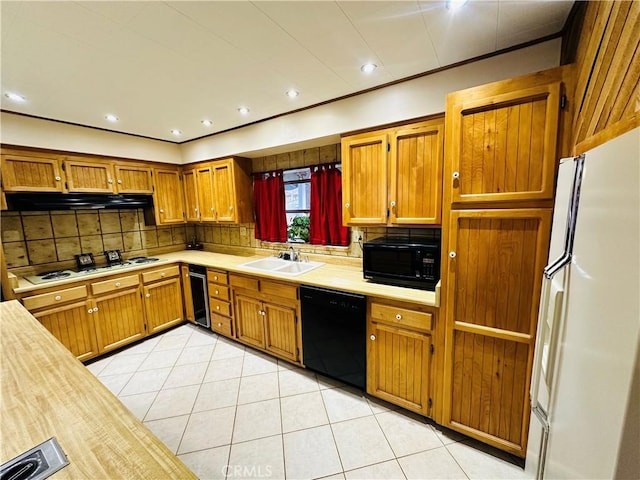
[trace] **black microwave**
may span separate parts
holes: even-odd
[[[417,239],[400,237],[396,238],[383,237],[363,243],[363,268],[364,278],[377,282],[400,286],[405,286],[430,290],[434,290],[440,278],[440,239],[424,238]]]

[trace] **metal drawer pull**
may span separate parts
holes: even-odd
[[[370,337],[371,340],[374,341],[376,340],[376,336],[372,334]]]
[[[112,184],[113,182],[113,180],[112,179],[108,179],[108,184]]]
[[[163,277],[165,276],[165,272],[161,272],[160,276]]]
[[[121,282],[116,282],[115,285],[116,287],[120,287],[121,286]]]
[[[54,297],[54,300],[58,301],[62,299],[63,298],[59,295],[58,295]]]
[[[221,327],[222,325],[221,321],[220,323],[219,321],[217,324],[218,327]]]
[[[145,296],[147,297],[145,298],[150,298],[151,296],[150,292],[149,294],[148,292]]]
[[[215,292],[216,295],[219,294],[219,290],[216,289]]]
[[[218,275],[214,276],[214,280],[218,281],[216,280],[218,280],[218,276],[216,276]]]
[[[220,306],[218,305],[216,305],[216,310],[220,310]]]
[[[396,314],[395,318],[397,319],[395,320],[400,320],[402,319],[402,315],[400,314]]]
[[[455,251],[451,251],[450,253],[449,251],[449,257],[453,259],[454,258],[456,257],[456,253]]]
[[[452,174],[453,179],[458,179],[460,175],[459,172],[455,171]]]
[[[61,177],[59,176],[55,176],[55,180],[57,181],[61,181]]]
[[[121,179],[118,179],[117,182],[118,184],[122,184],[123,183]]]

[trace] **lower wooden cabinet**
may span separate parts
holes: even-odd
[[[145,330],[142,301],[139,288],[136,288],[103,296],[96,299],[93,309],[99,353],[107,352],[138,340],[145,336]]]
[[[35,318],[81,361],[89,359],[98,354],[93,317],[93,305],[88,299],[63,306],[47,309],[33,314]]]
[[[300,363],[301,328],[298,321],[299,315],[298,289],[296,285],[270,281],[254,277],[229,274],[229,283],[232,287],[235,303],[234,315],[235,321],[235,335],[237,339],[247,344],[261,349],[274,355],[292,362]]]
[[[397,303],[386,304],[376,301],[369,301],[367,364],[367,392],[381,399],[426,416],[430,416],[431,403],[431,370],[432,338],[430,334],[434,313],[412,309]]]
[[[174,277],[174,278],[157,282],[143,287],[145,311],[147,326],[147,333],[152,334],[183,322],[183,301],[180,277]]]

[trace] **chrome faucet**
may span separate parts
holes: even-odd
[[[298,254],[293,246],[290,246],[289,248],[289,252],[290,260],[293,261],[298,261],[299,259],[299,254]]]

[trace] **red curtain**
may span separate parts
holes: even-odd
[[[284,187],[282,170],[278,170],[273,172],[255,174],[253,184],[254,193],[255,223],[255,237],[260,240],[274,242],[287,242],[287,228]]]
[[[342,204],[341,173],[337,168],[337,164],[325,164],[311,167],[310,232],[310,244],[348,246],[349,240],[349,233],[348,228],[342,225]]]

